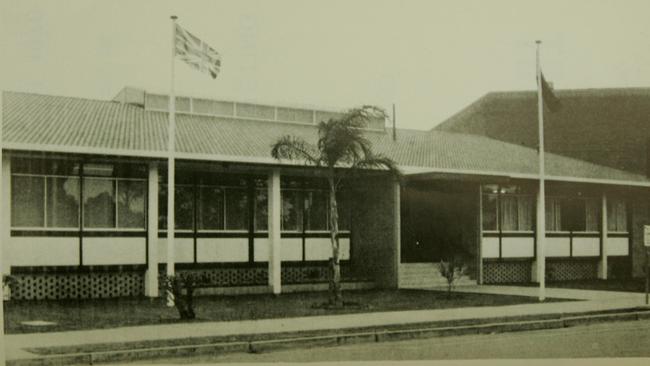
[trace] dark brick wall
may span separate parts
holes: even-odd
[[[646,197],[642,199],[630,200],[631,224],[631,238],[630,259],[632,268],[628,270],[628,275],[630,274],[634,277],[643,277],[644,273],[643,268],[645,264],[645,252],[646,248],[644,246],[643,229],[644,225],[650,225],[650,220],[649,203]],[[638,194],[641,195],[640,191]]]
[[[379,287],[391,288],[397,286],[397,250],[395,236],[395,222],[394,218],[395,208],[393,181],[392,177],[381,177],[375,176],[368,178],[358,178],[355,184],[354,196],[352,243],[352,268],[357,276],[373,278]]]

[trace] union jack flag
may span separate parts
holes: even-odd
[[[217,77],[221,66],[221,58],[220,54],[206,43],[183,28],[176,24],[175,54],[182,60],[194,68],[202,72],[210,74],[213,79]]]

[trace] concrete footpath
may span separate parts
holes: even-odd
[[[401,325],[443,321],[454,321],[477,319],[591,312],[640,307],[644,306],[645,296],[640,293],[560,289],[547,288],[546,296],[550,298],[576,299],[577,301],[554,302],[501,306],[389,312],[382,312],[243,321],[211,322],[124,327],[111,329],[8,335],[5,338],[6,357],[7,361],[35,358],[40,356],[27,350],[34,348],[61,347],[117,343],[172,340],[173,339],[255,335],[260,334],[360,328],[378,326]],[[519,295],[536,297],[538,289],[533,287],[499,286],[470,286],[457,289],[461,292]]]

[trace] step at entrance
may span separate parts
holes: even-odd
[[[439,263],[401,263],[399,266],[399,288],[417,288],[440,287],[447,287],[447,280],[439,273]],[[475,285],[476,281],[471,279],[467,276],[464,276],[455,282],[455,286],[460,286]]]

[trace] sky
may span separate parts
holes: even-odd
[[[0,0],[0,89],[110,100],[125,85],[167,94],[171,85],[171,14],[177,15],[179,24],[211,45],[222,55],[222,69],[216,81],[176,60],[175,90],[178,95],[341,110],[370,103],[390,110],[395,103],[398,128],[429,129],[490,91],[535,90],[535,40],[542,40],[541,61],[545,76],[559,89],[623,87],[650,87],[650,0],[490,1],[358,0],[338,1],[296,0],[238,1],[68,0],[64,1]]]

